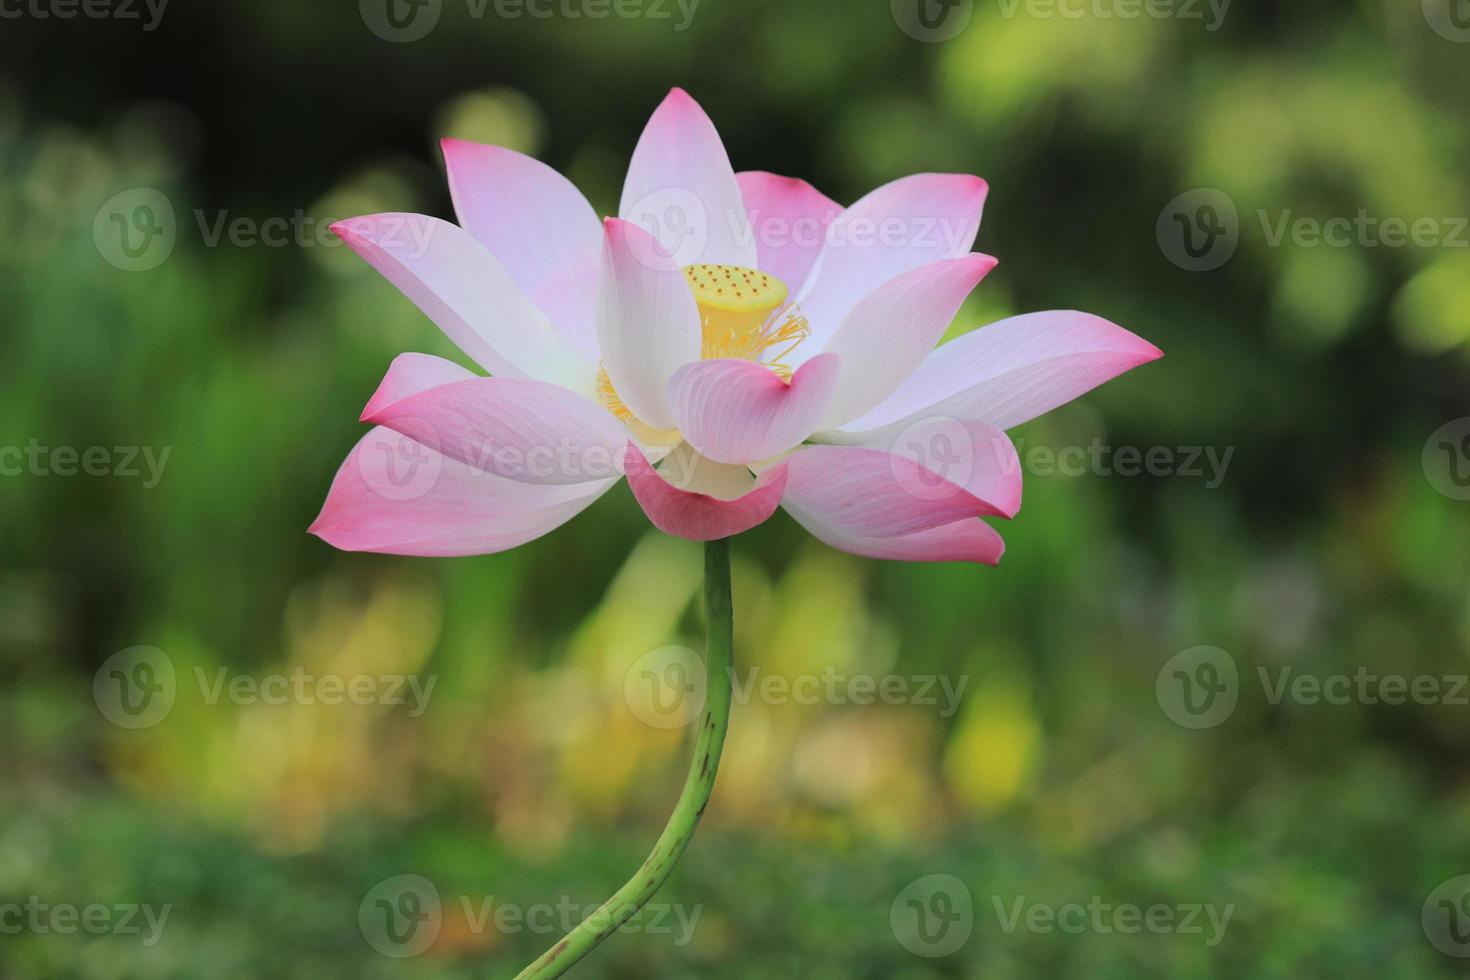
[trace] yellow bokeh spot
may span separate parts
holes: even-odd
[[[963,804],[978,812],[994,811],[1012,802],[1026,784],[1041,748],[1041,732],[1032,710],[1029,696],[1022,687],[1006,685],[976,691],[959,729],[952,738],[944,762],[944,775],[952,791]]]

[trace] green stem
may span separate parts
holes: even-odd
[[[726,734],[731,700],[731,669],[733,657],[733,621],[729,538],[705,543],[705,602],[708,635],[706,653],[706,694],[696,736],[692,764],[674,811],[653,849],[637,873],[602,906],[517,976],[515,980],[548,980],[559,977],[639,911],[667,880],[691,839],[712,792]]]

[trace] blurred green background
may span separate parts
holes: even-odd
[[[802,176],[842,203],[911,171],[980,173],[993,188],[977,248],[1001,258],[951,332],[1021,311],[1076,308],[1106,316],[1163,347],[1168,357],[1013,433],[1027,462],[1026,499],[999,569],[883,564],[830,551],[781,514],[735,543],[736,662],[763,675],[936,678],[966,685],[959,705],[741,702],[706,823],[642,932],[614,937],[575,977],[1035,978],[1463,976],[1452,920],[1470,864],[1470,707],[1447,696],[1399,705],[1272,696],[1262,677],[1394,674],[1453,682],[1470,670],[1470,493],[1458,481],[1470,455],[1470,257],[1466,240],[1470,35],[1460,1],[1325,3],[1149,6],[981,0],[928,9],[953,37],[914,37],[914,3],[852,0],[645,2],[630,19],[578,0],[536,8],[447,0],[419,39],[385,38],[374,4],[186,3],[72,18],[52,0],[0,9],[0,447],[107,447],[110,472],[69,476],[27,465],[0,478],[0,903],[169,907],[160,936],[0,924],[0,974],[8,978],[510,977],[559,933],[484,922],[483,908],[594,905],[634,870],[662,824],[687,766],[685,733],[644,724],[624,693],[640,657],[667,644],[701,648],[698,546],[652,532],[624,485],[553,535],[505,555],[451,561],[340,554],[306,533],[338,465],[362,432],[356,416],[399,351],[456,354],[425,316],[321,229],[333,219],[387,209],[451,216],[436,140],[446,135],[509,145],[552,163],[610,213],[640,127],[671,85],[687,87],[719,126],[735,166]],[[208,698],[196,677],[262,679],[299,670],[318,676],[409,675],[435,684],[426,708]],[[1231,909],[1226,930],[1146,929],[1006,927],[1011,909],[1095,902]],[[178,687],[168,716],[128,729],[102,711],[113,654],[140,645],[162,650]],[[138,272],[104,246],[109,200],[153,188],[176,214],[172,251]],[[1234,708],[1201,729],[1178,723],[1171,657],[1207,644],[1238,668]],[[402,874],[430,881],[441,900],[432,941],[388,957],[370,919]],[[1437,228],[1420,242],[1274,240],[1279,222],[1360,215]],[[909,888],[932,877],[972,907],[952,949],[903,926]],[[1177,453],[1163,473],[1057,472],[1047,454],[1095,444]],[[211,237],[219,222],[299,216],[305,237],[282,246]],[[1191,272],[1170,209],[1239,237]],[[1230,456],[1223,474],[1182,465],[1191,446]],[[125,475],[125,447],[149,449],[162,473]]]

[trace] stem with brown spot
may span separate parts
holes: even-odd
[[[515,980],[548,980],[559,977],[639,911],[666,882],[690,841],[712,793],[727,730],[732,691],[733,623],[729,538],[705,544],[705,603],[708,634],[705,665],[706,687],[705,700],[698,724],[691,767],[676,806],[653,849],[637,873],[604,904],[521,973]]]

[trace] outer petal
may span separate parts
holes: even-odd
[[[821,251],[828,226],[844,209],[803,180],[760,171],[748,171],[736,174],[756,243],[759,269],[781,279],[793,295],[798,295]]]
[[[1004,552],[1004,542],[996,531],[979,519],[968,519],[908,535],[889,537],[866,537],[849,533],[828,525],[787,505],[785,509],[815,537],[834,548],[868,558],[921,562],[968,562],[996,566]]]
[[[1067,311],[1028,314],[1004,320],[959,337],[933,352],[913,375],[882,403],[835,434],[832,441],[850,442],[854,433],[896,432],[922,418],[943,417],[982,421],[1006,430],[1067,402],[1134,367],[1163,356],[1158,348],[1116,325],[1093,315]]]
[[[540,305],[543,299],[555,300],[554,308],[543,306],[555,325],[581,346],[583,340],[590,340],[595,329],[596,267],[602,244],[600,220],[581,192],[559,172],[531,157],[506,148],[453,139],[442,140],[450,191],[460,223],[497,258],[524,294]]]
[[[894,391],[931,353],[970,292],[998,263],[993,257],[978,253],[932,264],[898,275],[863,298],[844,319],[825,349],[842,357],[843,370],[838,389],[823,418],[820,428],[835,428],[871,409]]]
[[[370,418],[385,407],[410,396],[435,387],[475,378],[475,374],[455,363],[436,356],[417,353],[404,353],[395,358],[383,380],[363,411],[362,419]]]
[[[790,472],[783,506],[842,533],[859,537],[887,537],[907,535],[981,515],[1005,516],[1000,508],[907,457],[866,447],[806,446],[783,460]]]
[[[799,303],[812,324],[815,349],[820,349],[860,298],[893,277],[925,264],[968,254],[978,232],[988,185],[979,177],[947,174],[921,174],[897,180],[870,192],[830,224],[825,245]]]
[[[584,483],[620,477],[627,432],[616,418],[591,400],[554,385],[528,380],[493,378],[474,378],[433,387],[393,401],[376,396],[362,420],[390,427],[433,448],[452,459],[482,471],[520,482],[556,485]],[[392,369],[381,390],[400,387]]]
[[[673,429],[674,419],[667,397],[668,382],[678,368],[700,358],[702,340],[699,311],[683,272],[646,232],[632,224],[615,218],[605,221],[605,245],[599,306],[598,335],[604,366],[621,400],[641,421],[657,429]]]
[[[545,315],[528,300],[503,267],[486,248],[458,226],[424,215],[390,213],[354,218],[333,225],[331,229],[425,312],[461,349],[492,374],[513,378],[530,377],[590,392],[595,376],[595,367],[557,338]]]
[[[749,230],[746,208],[725,148],[714,126],[700,106],[683,90],[675,87],[655,111],[632,154],[618,215],[651,231],[681,265],[712,263],[756,267],[757,251]]]
[[[1003,431],[980,422],[966,422],[944,417],[923,418],[897,432],[886,430],[856,440],[852,445],[905,457],[930,471],[942,480],[931,480],[907,473],[899,480],[912,492],[926,496],[941,496],[949,493],[948,484],[959,486],[994,507],[1000,516],[1010,519],[1019,512],[1022,496],[1023,474],[1015,446]]]
[[[840,361],[836,354],[823,354],[805,363],[787,382],[768,367],[755,362],[736,359],[709,359],[681,367],[670,381],[670,396],[678,428],[692,447],[709,458],[725,463],[746,464],[770,458],[801,443],[814,429],[838,384]]]
[[[526,543],[564,523],[602,495],[616,481],[608,480],[565,487],[538,486],[502,479],[456,462],[395,431],[382,427],[373,429],[359,442],[339,469],[320,514],[309,531],[341,550],[438,557],[496,553]]]
[[[754,527],[768,519],[779,505],[787,483],[787,467],[779,465],[767,470],[756,480],[746,470],[695,457],[690,489],[668,482],[630,442],[627,455],[627,477],[635,497],[653,524],[665,533],[698,541],[708,541],[732,536]],[[717,496],[714,486],[729,486],[733,484],[744,491],[733,497]],[[740,471],[709,473],[704,471],[707,467],[722,471]]]

